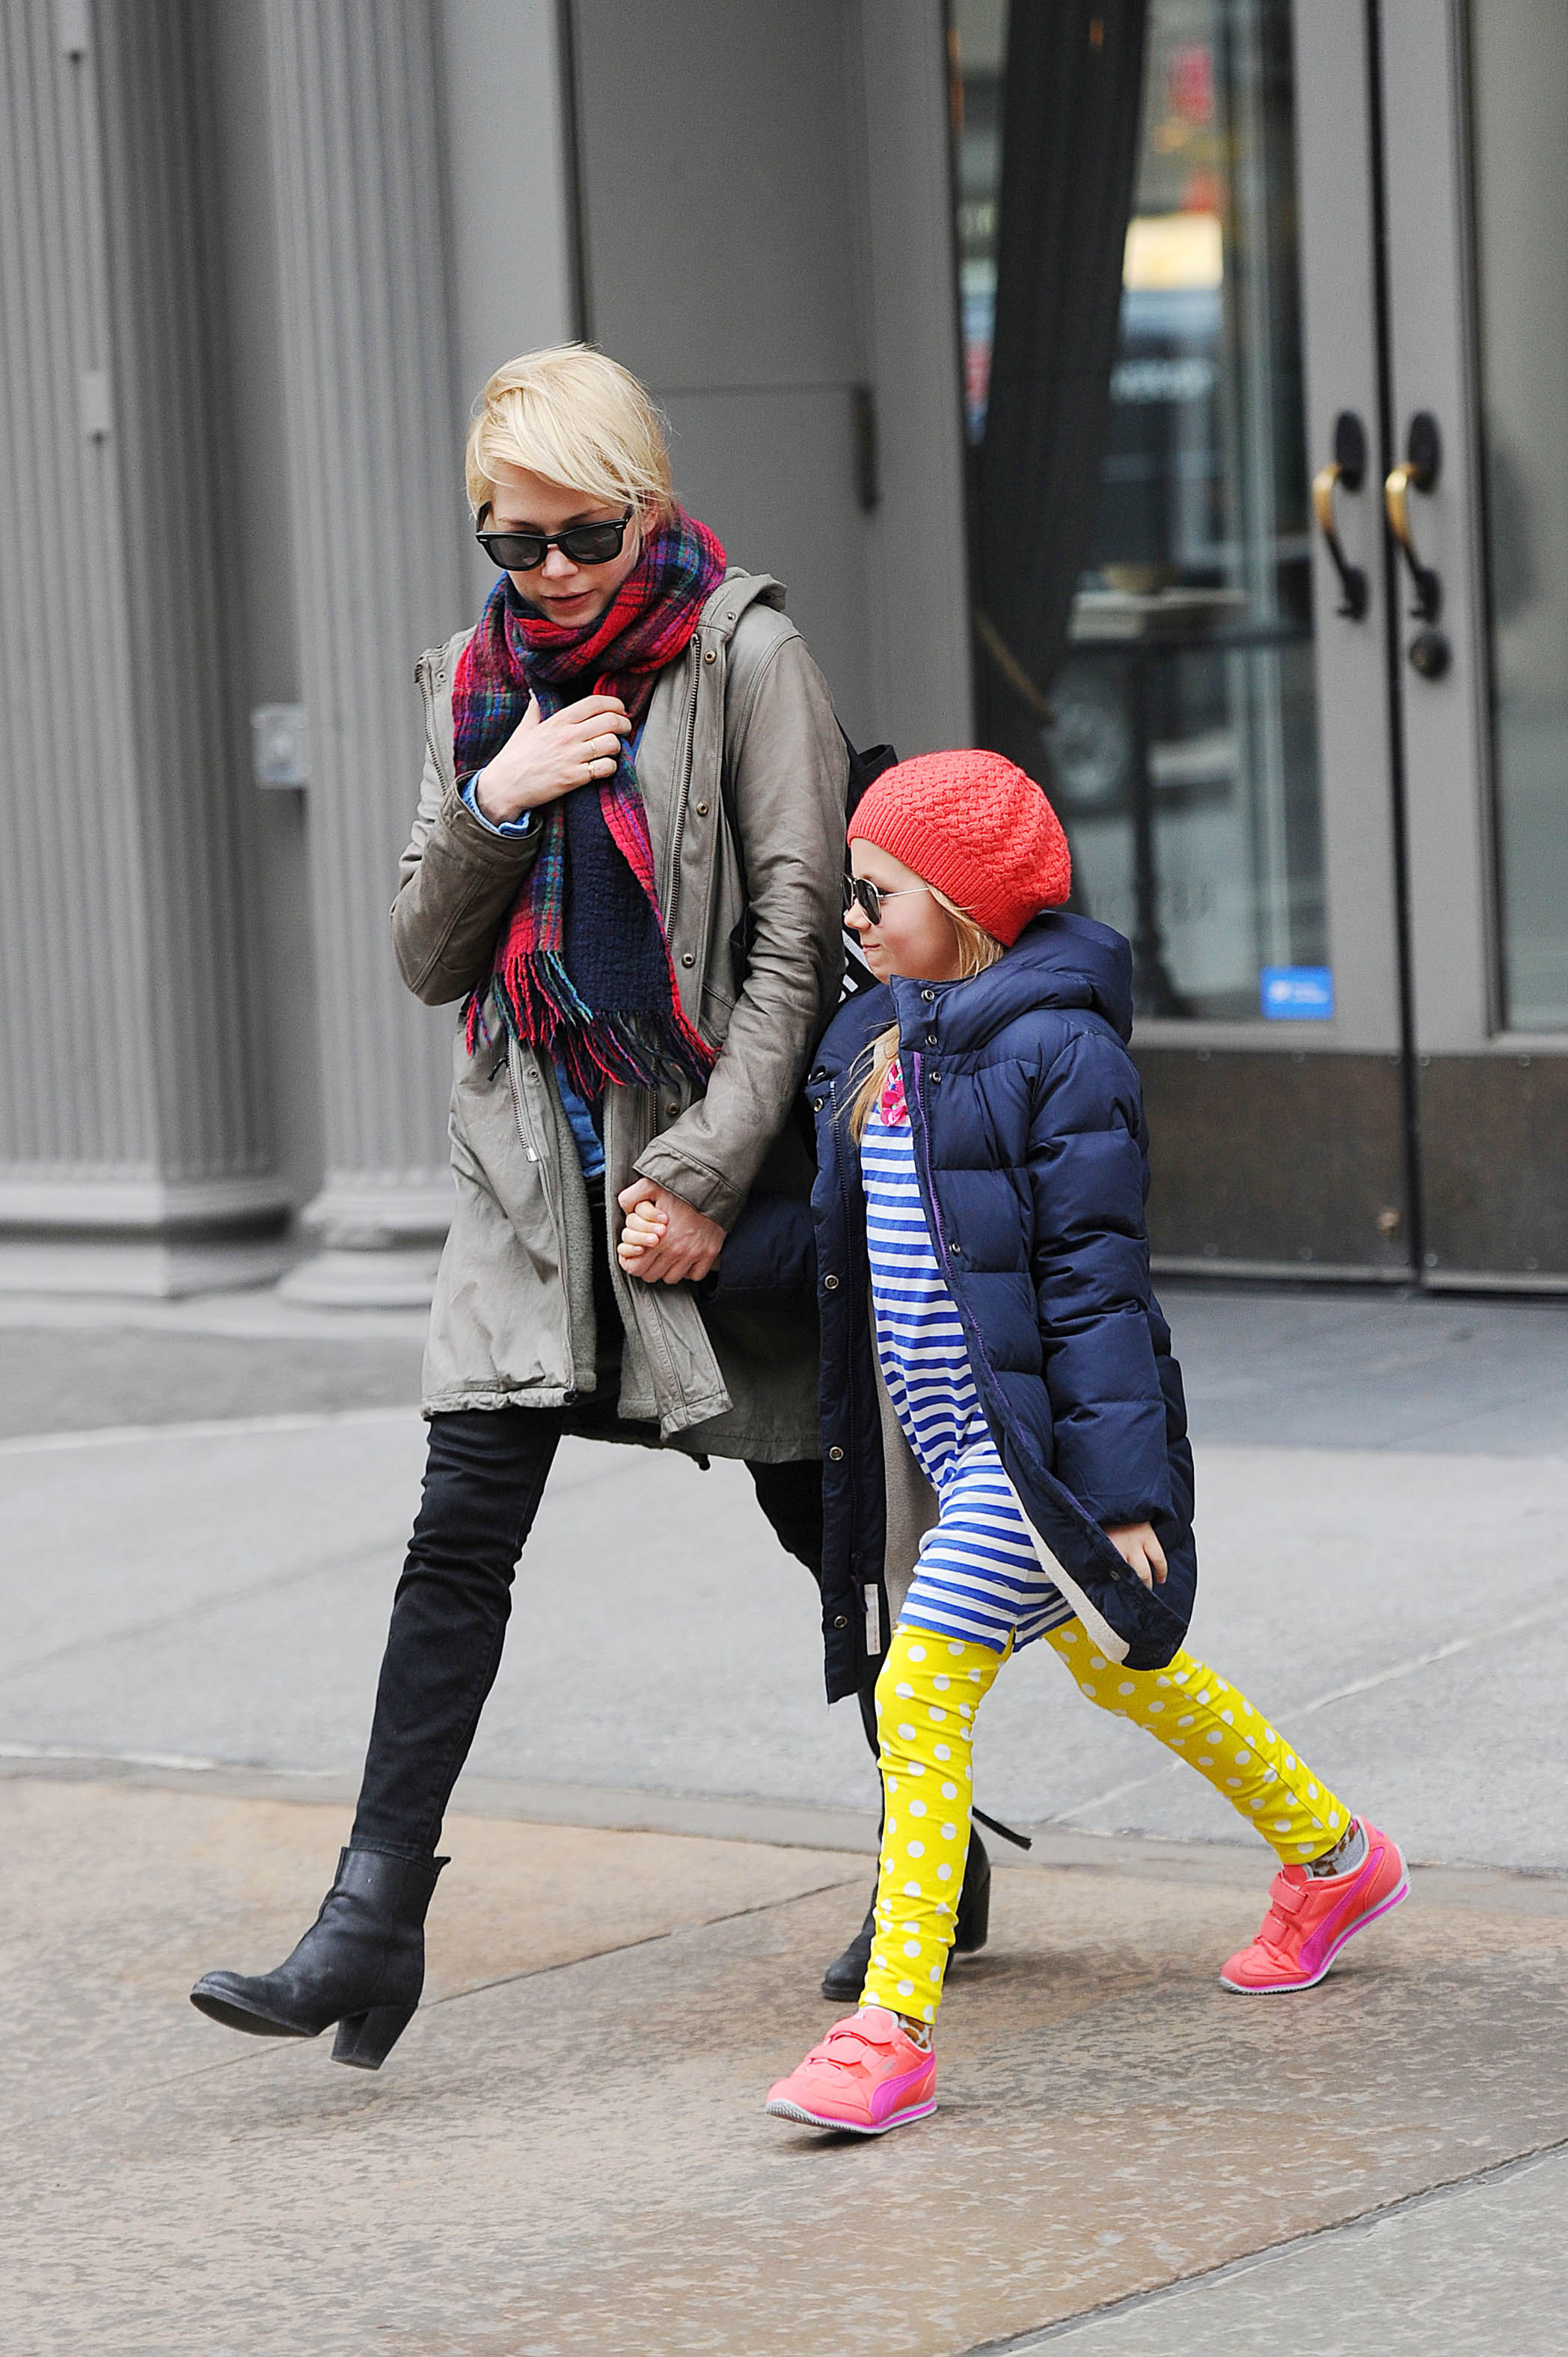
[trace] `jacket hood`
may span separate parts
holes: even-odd
[[[943,1046],[951,1051],[978,1047],[1011,1022],[1035,1009],[1083,1009],[1099,1015],[1113,1027],[1125,1044],[1133,1027],[1132,952],[1127,940],[1107,925],[1073,913],[1053,910],[1036,919],[997,963],[966,981],[929,985],[899,976],[889,987],[901,1022],[912,1021],[923,1012],[922,989],[934,988],[938,994]]]

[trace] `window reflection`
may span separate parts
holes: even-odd
[[[1288,0],[1151,0],[1111,402],[1092,535],[1051,675],[1039,678],[1026,632],[977,616],[977,649],[991,735],[1032,766],[1053,794],[1073,845],[1077,904],[1134,939],[1140,1013],[1208,1019],[1308,1018],[1331,1012],[1322,873],[1299,306],[1295,274],[1293,106]],[[1007,0],[952,0],[950,20],[965,408],[977,481],[983,480],[999,327],[997,309],[1004,131],[1026,132],[1027,115],[1010,89]],[[1265,974],[1320,975],[1318,985],[1264,989]],[[1026,299],[1015,275],[1004,302]]]

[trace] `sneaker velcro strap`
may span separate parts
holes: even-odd
[[[849,2023],[835,2027],[806,2059],[811,2061],[826,2061],[850,2068],[860,2067],[865,2055],[890,2050],[891,2040],[878,2039],[858,2024]]]

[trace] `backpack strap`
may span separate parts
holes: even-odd
[[[852,817],[869,785],[886,770],[896,765],[899,757],[890,744],[878,744],[862,750],[857,749],[840,719],[838,726],[849,757],[849,773],[846,795],[846,823]]]
[[[732,974],[737,996],[748,971],[754,931],[743,849],[738,828],[732,778],[726,762],[721,770],[721,796],[725,820],[740,873],[744,911],[730,935]],[[840,719],[837,723],[848,756],[849,765],[846,791],[845,825],[871,780],[897,760],[893,747],[881,744],[863,753],[857,750]],[[879,985],[854,936],[843,930],[844,963],[841,1002]],[[849,873],[847,845],[843,860],[845,876]]]
[[[774,576],[734,572],[709,596],[697,631],[704,657],[726,650],[746,610],[761,603],[781,613],[785,608],[786,589]],[[723,814],[740,875],[744,908],[730,938],[732,976],[737,995],[748,971],[754,933],[749,904],[749,888],[737,819],[733,778],[726,759],[721,763],[720,789]],[[845,826],[871,781],[897,760],[892,746],[880,744],[861,751],[834,715],[848,759],[845,802]],[[878,986],[854,941],[845,934],[844,997]],[[732,676],[726,664],[725,682],[726,700]]]

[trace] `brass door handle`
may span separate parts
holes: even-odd
[[[1428,494],[1435,485],[1441,467],[1441,438],[1437,422],[1432,413],[1421,412],[1412,416],[1408,433],[1406,459],[1389,472],[1385,484],[1385,506],[1389,526],[1409,568],[1415,595],[1411,617],[1431,625],[1441,616],[1443,598],[1442,582],[1436,572],[1423,562],[1414,544],[1408,498],[1412,489]]]
[[[1343,618],[1359,619],[1365,617],[1369,600],[1367,572],[1348,560],[1337,533],[1335,507],[1336,486],[1342,486],[1348,493],[1359,492],[1364,480],[1366,466],[1366,437],[1361,420],[1354,412],[1341,411],[1335,421],[1334,458],[1318,469],[1312,478],[1312,496],[1316,518],[1341,585],[1342,599],[1337,612]]]

